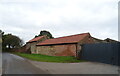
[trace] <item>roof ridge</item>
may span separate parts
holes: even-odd
[[[55,38],[52,39],[56,39],[68,37],[77,36],[78,35],[89,34],[89,31],[88,33],[84,33],[72,35],[66,36]],[[48,38],[47,40],[49,40]]]
[[[29,42],[31,42],[40,37],[42,38],[46,36],[37,36],[39,37],[35,37],[28,41]]]

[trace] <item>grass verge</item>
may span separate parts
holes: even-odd
[[[70,63],[81,62],[85,62],[85,60],[78,60],[74,57],[70,56],[51,56],[38,54],[31,54],[21,53],[15,52],[12,54],[15,54],[19,56],[24,57],[31,60],[45,62],[53,62],[66,63]]]

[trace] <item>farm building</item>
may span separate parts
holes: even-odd
[[[92,37],[95,44],[96,43],[108,43],[104,40],[98,39],[99,38]]]
[[[108,43],[118,42],[120,42],[109,38],[107,38],[103,41],[106,41]]]
[[[32,53],[36,53],[36,44],[37,44],[47,39],[47,37],[45,36],[40,36],[35,38],[34,38],[30,40],[27,42],[25,48],[26,46],[26,51],[28,51]]]
[[[36,53],[41,54],[53,56],[73,56],[77,57],[78,56],[78,52],[82,51],[81,50],[81,48],[82,44],[89,43],[94,43],[93,39],[89,33],[84,33],[80,34],[74,35],[62,37],[52,39],[48,39],[42,42],[38,43],[36,47],[38,47],[36,49]]]

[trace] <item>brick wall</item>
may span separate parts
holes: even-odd
[[[77,43],[84,44],[91,43],[95,43],[93,39],[89,34],[88,36],[87,36],[82,40]]]
[[[44,46],[37,46],[37,53],[40,54],[48,55],[53,56],[76,56],[76,44],[69,44],[65,45],[58,45]]]

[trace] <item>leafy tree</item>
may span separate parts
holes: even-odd
[[[20,48],[23,44],[23,41],[18,37],[14,35],[10,34],[6,34],[4,35],[3,33],[2,40],[3,40],[2,44],[3,50],[16,48]]]
[[[45,30],[39,32],[41,33],[37,36],[37,34],[35,37],[41,36],[45,36],[44,35],[51,39],[52,38],[54,38],[50,32]]]

